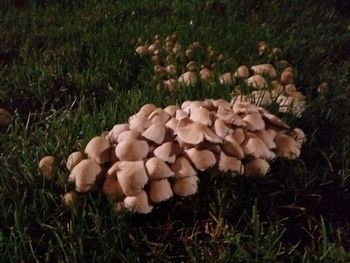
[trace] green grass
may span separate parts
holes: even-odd
[[[0,131],[0,262],[101,262],[137,262],[141,261],[166,262],[350,262],[350,238],[349,187],[350,165],[350,80],[349,20],[339,15],[333,1],[279,1],[275,0],[263,1],[154,1],[59,1],[55,4],[44,1],[17,1],[18,5],[3,2],[0,9],[0,106],[10,109],[15,118],[12,124]],[[300,159],[292,161],[279,160],[272,165],[271,176],[264,178],[247,178],[222,175],[212,178],[207,174],[202,174],[199,194],[187,199],[175,198],[164,203],[150,215],[116,215],[104,197],[97,193],[82,195],[83,209],[78,214],[65,209],[60,197],[73,186],[67,183],[68,173],[64,166],[65,159],[71,151],[84,148],[90,138],[110,128],[115,124],[124,122],[145,103],[153,103],[159,106],[182,102],[186,99],[228,98],[231,90],[220,87],[185,89],[172,93],[156,90],[154,83],[145,81],[143,76],[152,70],[148,62],[133,54],[138,37],[147,40],[158,34],[164,37],[175,31],[179,32],[180,38],[185,45],[197,40],[210,44],[232,59],[233,65],[244,64],[250,65],[265,61],[256,52],[257,41],[264,40],[283,49],[284,55],[297,69],[297,86],[307,95],[308,105],[306,112],[300,119],[283,116],[291,125],[301,127],[308,137]],[[38,160],[49,153],[59,158],[58,179],[54,182],[44,181],[38,170]],[[329,93],[319,97],[316,91],[318,85],[325,80],[330,85]]]

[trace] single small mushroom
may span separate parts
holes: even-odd
[[[249,71],[248,67],[244,65],[243,65],[239,67],[238,67],[235,73],[234,72],[234,77],[241,78],[245,79],[249,77],[250,74]]]
[[[166,127],[164,123],[160,122],[155,122],[157,123],[154,123],[149,127],[142,133],[142,136],[148,140],[153,142],[159,145],[160,144],[162,144],[165,138],[166,131]]]
[[[276,137],[277,133],[270,129],[267,129],[267,130],[256,131],[254,134],[260,138],[265,144],[269,149],[275,149],[277,147],[274,141],[275,137]],[[271,131],[269,132],[268,130],[269,130]]]
[[[81,207],[81,203],[80,201],[78,192],[74,190],[73,190],[64,194],[63,198],[62,196],[62,201],[65,206],[72,209],[76,209],[76,210],[80,208]]]
[[[178,107],[180,106],[174,105],[170,105],[166,107],[165,106],[164,111],[170,115],[170,117],[173,117],[171,118],[175,117],[177,110],[181,109]]]
[[[116,175],[119,183],[122,189],[126,196],[134,196],[139,194],[142,190],[148,181],[148,178],[144,163],[141,159],[140,161],[120,161],[116,163],[106,172],[110,175]]]
[[[121,200],[126,196],[122,189],[122,188],[118,181],[116,177],[111,177],[111,176],[106,178],[103,184],[102,191],[110,201]]]
[[[156,148],[155,148],[153,152],[155,157],[157,157],[162,160],[169,163],[174,163],[178,154],[180,153],[180,148],[177,142],[175,141],[168,141],[170,142],[166,142]]]
[[[150,206],[147,194],[143,189],[140,193],[134,196],[128,196],[124,199],[123,204],[125,207],[127,209],[132,212],[137,213],[143,214],[147,214],[151,212],[153,208],[154,207]]]
[[[187,86],[195,86],[197,83],[197,77],[196,73],[191,71],[188,71],[179,76],[178,81],[181,84]]]
[[[175,176],[174,172],[173,172],[167,164],[161,159],[156,157],[153,157],[151,158],[145,162],[145,167],[149,177],[152,180],[159,179],[163,179]]]
[[[275,142],[277,146],[277,147],[275,151],[277,155],[277,156],[289,159],[295,159],[299,157],[301,152],[300,147],[296,140],[289,136],[285,134],[280,133],[276,135]]]
[[[233,85],[235,82],[235,80],[231,72],[226,72],[228,73],[225,73],[219,76],[219,80],[220,84],[230,86],[228,85]]]
[[[175,194],[182,197],[187,197],[192,195],[196,193],[198,189],[198,184],[199,178],[196,176],[188,176],[190,177],[186,177],[175,180],[173,186],[173,190],[174,194]]]
[[[126,130],[122,132],[121,132],[118,137],[117,139],[117,143],[115,144],[120,143],[125,140],[138,139],[140,137],[141,133],[135,130]]]
[[[264,88],[267,87],[267,82],[263,76],[257,74],[252,76],[246,80],[247,85],[255,89],[259,90]]]
[[[171,118],[171,116],[161,108],[156,108],[148,117],[149,121],[150,119],[151,124],[154,123],[158,122],[165,123]]]
[[[175,174],[175,178],[179,179],[182,178],[193,176],[196,176],[197,174],[196,170],[195,170],[191,164],[188,159],[183,156],[179,156],[173,164],[171,164],[171,169]]]
[[[139,116],[141,115],[147,118],[153,111],[157,109],[157,107],[153,104],[149,103],[144,105],[143,105],[137,113],[136,115]]]
[[[149,189],[150,194],[150,198],[153,203],[159,203],[163,201],[165,201],[169,199],[173,196],[173,192],[170,184],[168,180],[166,179],[161,179],[159,180],[152,180],[150,184],[150,191]]]
[[[136,49],[136,53],[140,55],[142,57],[148,54],[149,54],[148,47],[147,45],[141,45],[143,46],[138,46]]]
[[[133,161],[140,160],[144,159],[147,155],[149,151],[149,146],[146,141],[142,140],[132,139],[125,139],[118,144],[115,149],[116,156],[121,160],[124,161]]]
[[[3,108],[0,108],[0,126],[6,126],[10,124],[12,120],[12,117],[9,111]]]
[[[180,109],[178,110],[177,110],[175,115],[175,119],[178,120],[182,119],[184,117],[188,117],[189,115],[189,113],[181,109]]]
[[[285,69],[281,74],[280,79],[281,83],[285,85],[290,84],[294,83],[293,82],[294,73],[289,70],[287,70]]]
[[[72,152],[68,157],[66,162],[66,166],[68,170],[68,171],[72,171],[72,170],[78,163],[84,159],[85,159],[84,154],[79,151],[74,151],[76,152]]]
[[[203,66],[199,73],[200,79],[205,83],[212,83],[214,80],[214,75],[213,70]]]
[[[165,80],[163,82],[163,86],[166,90],[171,91],[172,91],[176,88],[177,80],[175,79],[171,79],[173,78]]]
[[[56,165],[56,158],[53,156],[44,156],[39,162],[39,169],[44,177],[45,179],[52,180],[55,178],[56,174],[55,175]]]
[[[222,119],[218,118],[217,118],[214,123],[213,128],[212,128],[215,134],[220,137],[223,138],[225,138],[231,130],[225,123]]]
[[[243,148],[245,154],[250,155],[256,158],[262,158],[268,160],[273,160],[276,156],[276,154],[270,150],[262,140],[257,136],[253,134],[249,134],[249,138]]]
[[[216,163],[216,159],[214,154],[210,151],[205,149],[201,150],[195,148],[191,148],[184,151],[189,160],[193,163],[197,170],[202,171],[206,170],[211,167],[213,167]]]
[[[294,139],[298,144],[300,147],[301,149],[301,145],[307,141],[306,136],[304,132],[299,128],[295,128],[293,129],[286,134],[288,135]]]
[[[269,170],[270,168],[270,167],[269,163],[265,160],[261,158],[255,158],[257,159],[253,159],[247,162],[244,167],[245,169],[245,174],[247,177],[256,176],[265,176]]]
[[[268,106],[272,104],[272,98],[271,93],[267,90],[255,90],[254,92],[253,90],[251,94],[252,102],[253,103],[258,106],[262,106],[264,107]]]
[[[259,55],[262,55],[267,53],[271,50],[270,49],[268,45],[265,41],[259,41],[258,44],[258,49]]]
[[[220,155],[219,163],[218,165],[219,171],[224,172],[232,171],[230,172],[236,172],[241,175],[244,173],[244,168],[241,161],[238,159],[237,158],[226,155],[224,152],[221,152]]]
[[[144,132],[152,123],[151,122],[145,115],[137,114],[135,115],[137,116],[130,117],[129,120],[129,128],[130,130],[134,130],[140,133]]]
[[[244,152],[239,143],[232,134],[228,134],[225,138],[222,145],[222,150],[227,154],[238,159],[243,159],[244,157]]]
[[[195,122],[201,123],[207,126],[211,126],[213,122],[213,114],[209,111],[206,109],[202,107],[197,107],[199,108],[193,108],[190,113],[190,119]]]
[[[91,159],[85,159],[80,162],[73,168],[69,177],[69,180],[75,182],[76,190],[79,192],[88,192],[96,189],[99,182],[102,178],[102,168],[95,160]]]
[[[85,152],[89,158],[94,159],[97,163],[102,164],[104,164],[110,161],[109,156],[110,158],[110,144],[108,140],[105,137],[101,136],[97,136],[93,138],[92,138],[86,146],[85,151]]]
[[[271,79],[272,79],[276,78],[277,74],[275,68],[270,64],[261,64],[259,65],[255,65],[251,67],[251,69],[254,73],[259,75],[266,76]]]
[[[265,123],[260,113],[249,113],[251,114],[247,114],[243,119],[243,120],[246,124],[246,126],[247,130],[252,131],[259,131],[264,129],[265,127]]]

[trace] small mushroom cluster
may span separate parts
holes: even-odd
[[[158,88],[163,88],[171,91],[180,86],[195,86],[200,81],[205,84],[214,83],[215,79],[214,70],[218,64],[224,61],[224,55],[215,51],[212,46],[207,46],[197,41],[193,42],[187,47],[183,47],[178,38],[178,33],[173,33],[164,39],[163,41],[159,35],[155,36],[151,43],[145,43],[139,42],[136,51],[141,57],[150,56],[154,66],[154,71],[156,78],[160,80]]]
[[[269,163],[277,157],[292,159],[296,158],[300,155],[301,147],[305,140],[304,132],[297,128],[291,128],[280,119],[263,108],[250,103],[237,100],[232,104],[222,99],[207,99],[203,101],[184,101],[181,106],[171,105],[164,108],[159,108],[152,104],[146,104],[135,114],[129,118],[128,123],[117,124],[104,136],[97,136],[91,139],[86,146],[84,154],[78,151],[71,153],[67,159],[66,166],[70,173],[69,180],[75,184],[75,191],[69,191],[62,200],[71,206],[78,197],[77,192],[82,193],[100,189],[110,201],[114,202],[116,211],[127,210],[133,212],[146,214],[152,211],[153,207],[159,203],[169,199],[174,195],[182,197],[187,197],[197,192],[199,178],[197,173],[205,171],[214,174],[222,171],[230,174],[251,176],[258,175],[262,176],[266,174],[270,167]]]
[[[139,43],[136,52],[141,56],[148,56],[152,58],[155,76],[160,82],[158,85],[158,89],[162,88],[171,91],[180,86],[194,86],[200,81],[204,84],[212,84],[217,82],[223,85],[235,87],[234,96],[241,94],[241,85],[249,86],[250,91],[245,99],[259,106],[267,106],[275,102],[279,105],[279,112],[290,112],[300,117],[305,108],[305,96],[297,88],[294,83],[295,73],[288,61],[280,59],[282,52],[280,48],[275,47],[271,49],[267,43],[263,41],[258,43],[258,51],[260,56],[266,56],[269,63],[253,65],[249,68],[244,65],[239,66],[236,70],[220,73],[218,67],[219,63],[225,63],[225,59],[223,54],[216,51],[210,46],[206,46],[198,41],[192,43],[187,48],[183,48],[178,39],[178,35],[175,33],[170,35],[163,41],[159,35],[155,36],[151,43]]]

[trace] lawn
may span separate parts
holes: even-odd
[[[1,262],[249,262],[350,262],[350,180],[350,19],[337,1],[288,0],[248,1],[229,0],[119,1],[23,1],[5,1],[0,4],[0,107],[8,109],[14,117],[10,126],[0,126],[0,256]],[[256,44],[262,40],[281,48],[284,56],[294,67],[296,72],[296,85],[307,97],[307,107],[300,119],[288,114],[279,115],[291,125],[303,129],[307,136],[300,158],[293,160],[278,160],[273,163],[269,175],[262,178],[233,177],[221,174],[214,177],[202,172],[198,194],[188,198],[172,198],[147,215],[127,214],[117,215],[104,196],[97,192],[82,195],[82,210],[72,212],[61,203],[62,195],[73,187],[67,180],[69,173],[65,167],[66,158],[73,150],[83,150],[92,137],[112,128],[116,123],[123,123],[145,103],[153,103],[160,107],[183,102],[188,99],[221,98],[229,100],[231,89],[220,86],[185,88],[170,92],[156,89],[156,83],[146,76],[152,75],[152,66],[147,59],[140,58],[135,52],[138,39],[149,40],[157,34],[164,37],[176,31],[185,46],[197,40],[212,46],[231,59],[231,66],[252,65],[265,62],[266,58],[259,56]],[[57,180],[45,180],[38,170],[38,162],[45,154],[58,157]],[[320,95],[316,88],[325,81],[330,89]]]

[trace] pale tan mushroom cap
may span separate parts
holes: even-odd
[[[116,155],[120,160],[125,161],[135,161],[144,159],[148,154],[149,150],[149,146],[146,141],[133,139],[129,139],[131,140],[124,140],[122,141],[116,146],[115,151]]]
[[[86,146],[85,151],[85,152],[89,158],[94,159],[97,163],[102,164],[106,163],[110,161],[109,156],[110,158],[110,144],[108,140],[105,137],[101,136],[97,136],[93,138],[92,138]]]
[[[178,78],[178,82],[181,84],[188,86],[195,86],[197,83],[197,77],[196,73],[191,71],[188,71],[184,73]]]
[[[260,75],[254,75],[252,76],[246,80],[247,85],[255,89],[259,90],[265,88],[267,86],[267,82],[264,77],[263,77]]]
[[[84,159],[84,154],[79,151],[74,151],[76,152],[72,152],[67,159],[66,164],[66,168],[67,166],[68,171],[71,171],[78,163]]]
[[[109,141],[110,143],[115,144],[118,142],[118,138],[120,134],[121,133],[129,129],[129,124],[127,123],[123,124],[118,124],[113,126],[112,130],[110,130],[106,137]]]
[[[195,170],[191,164],[188,159],[183,156],[179,156],[176,160],[171,166],[171,170],[175,173],[175,177],[178,178],[183,178],[197,175],[197,171]]]
[[[151,158],[145,162],[145,166],[150,179],[153,180],[158,179],[162,179],[175,176],[174,172],[173,172],[167,164],[161,159],[156,157],[153,157]]]
[[[266,175],[270,168],[270,167],[269,163],[265,160],[261,158],[257,158],[250,161],[245,164],[245,175],[249,177],[252,176],[264,176]]]
[[[219,76],[219,80],[220,84],[225,85],[233,85],[235,82],[235,80],[231,72],[226,72],[228,73],[225,73]]]
[[[224,152],[221,152],[220,155],[219,166],[218,164],[219,171],[224,172],[229,172],[227,171],[235,172],[242,175],[244,172],[244,168],[241,161],[238,159],[237,158],[226,155]]]
[[[250,68],[254,71],[254,73],[259,75],[266,76],[271,79],[272,79],[276,78],[277,74],[275,68],[270,64],[262,64],[258,65],[255,65]]]
[[[170,184],[168,180],[166,179],[163,179],[159,180],[152,180],[150,184],[150,198],[153,203],[159,203],[163,201],[165,201],[169,199],[173,196],[173,192]]]
[[[235,77],[242,78],[248,78],[250,74],[249,71],[248,67],[244,65],[243,65],[239,67],[238,67],[235,73],[234,74]]]
[[[4,108],[0,108],[0,126],[6,126],[10,124],[12,120],[12,117],[10,113],[5,109]]]
[[[279,134],[278,133],[275,139],[275,142],[277,146],[276,151],[277,156],[282,157],[289,159],[295,159],[299,157],[301,152],[299,144],[291,137],[285,134]]]
[[[155,157],[157,157],[166,162],[170,163],[174,163],[176,159],[176,157],[180,152],[180,148],[177,142],[175,141],[171,141],[163,144],[154,149],[153,154],[154,152]]]
[[[73,190],[64,194],[63,198],[62,196],[62,201],[65,206],[69,208],[78,209],[80,206],[80,201],[78,192],[74,190]]]
[[[49,180],[50,180],[54,179],[55,175],[56,163],[56,158],[53,156],[44,156],[39,162],[39,169],[44,177]]]
[[[71,172],[70,177],[71,180],[75,182],[76,190],[79,192],[88,192],[95,189],[96,187],[96,183],[101,175],[102,171],[102,168],[95,160],[91,159],[85,159],[80,162],[75,166]]]
[[[112,166],[108,171],[108,174],[116,174],[119,183],[124,193],[128,196],[134,196],[140,193],[148,181],[147,173],[143,161],[119,161]]]
[[[107,197],[108,199],[113,200],[121,200],[125,197],[125,193],[123,191],[121,186],[118,181],[116,177],[107,177],[104,182],[103,184],[102,191]]]
[[[142,134],[142,136],[148,140],[153,142],[159,145],[160,144],[162,144],[165,138],[166,131],[166,127],[164,123],[160,122],[155,122],[145,130]]]
[[[187,197],[192,195],[196,193],[198,189],[198,184],[199,178],[196,176],[189,176],[191,177],[186,177],[175,180],[174,184],[173,185],[173,190],[174,194],[175,194],[182,197]]]
[[[213,166],[216,164],[216,160],[215,156],[212,151],[206,150],[199,150],[195,148],[191,148],[191,149],[184,150],[186,154],[191,161],[193,163],[197,170],[202,171],[204,171]]]
[[[129,211],[142,214],[147,214],[151,212],[153,208],[154,207],[150,206],[147,194],[143,189],[140,193],[134,196],[128,196],[124,199],[123,204]]]

